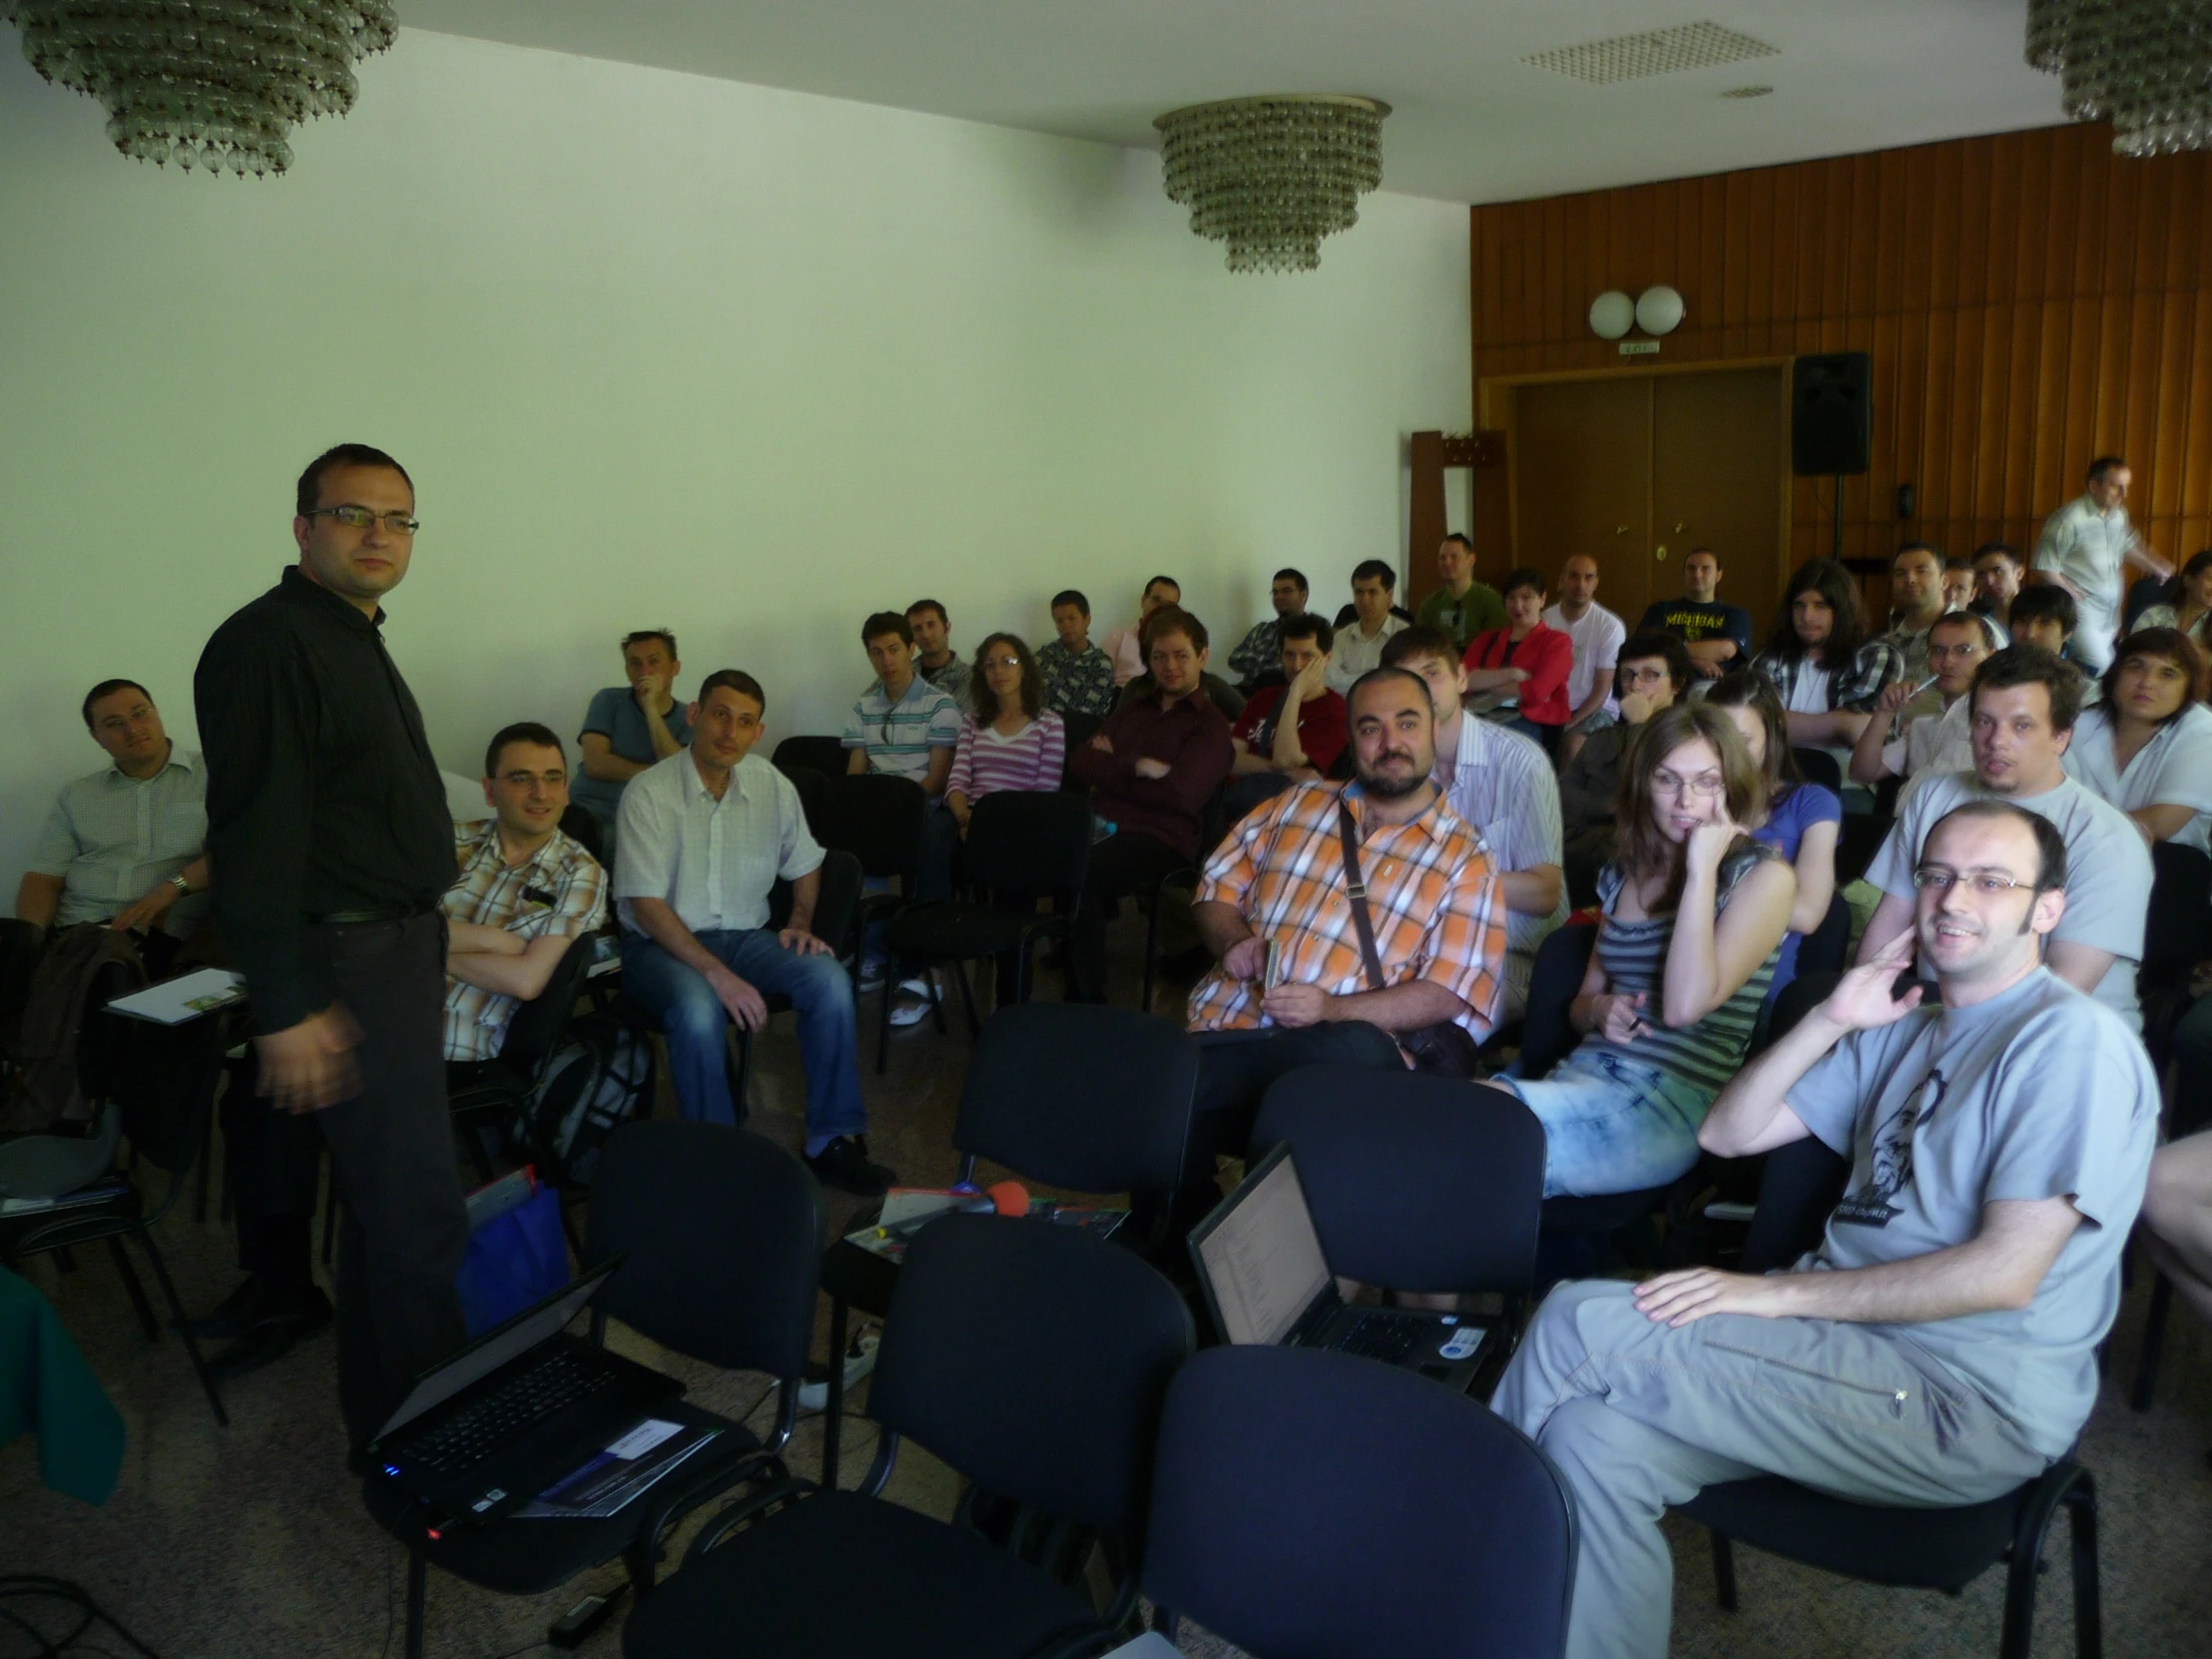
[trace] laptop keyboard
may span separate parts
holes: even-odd
[[[1339,1352],[1394,1363],[1404,1360],[1435,1328],[1431,1322],[1384,1315],[1366,1314],[1360,1317],[1346,1329],[1342,1337],[1334,1346]]]
[[[458,1474],[547,1417],[611,1385],[619,1376],[614,1368],[596,1364],[591,1356],[572,1348],[558,1352],[451,1417],[432,1432],[406,1448],[405,1456],[439,1475]]]

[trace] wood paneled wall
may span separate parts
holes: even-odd
[[[2212,153],[2133,161],[2112,155],[2108,127],[2073,125],[1472,210],[1472,311],[1477,424],[1499,425],[1495,378],[1850,350],[1874,355],[1873,470],[1844,484],[1845,554],[1885,559],[1902,540],[1926,539],[1952,553],[1998,537],[2028,547],[2044,514],[2080,491],[2086,462],[2104,451],[2125,454],[2135,474],[2130,507],[2152,546],[2171,558],[2212,544]],[[1609,287],[1635,293],[1663,281],[1684,293],[1687,319],[1654,357],[1624,357],[1587,327],[1588,302]],[[1793,490],[1792,558],[1830,552],[1832,482],[1799,479]],[[1915,515],[1898,517],[1898,485],[1915,487]]]

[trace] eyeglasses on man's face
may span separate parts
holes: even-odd
[[[411,535],[419,529],[419,521],[406,513],[396,511],[379,514],[368,507],[353,503],[343,503],[335,506],[310,510],[305,516],[310,518],[326,516],[352,529],[365,529],[378,522],[389,533],[396,535]]]
[[[1937,864],[1923,864],[1911,872],[1915,887],[1925,891],[1947,892],[1955,885],[1962,884],[1970,891],[1982,896],[1994,897],[2017,889],[2030,888],[2032,884],[2001,870],[1987,868],[1961,871]]]

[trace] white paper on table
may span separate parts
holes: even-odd
[[[245,998],[245,977],[231,969],[207,968],[159,983],[105,1004],[107,1011],[165,1025],[180,1025]]]
[[[607,1454],[627,1460],[634,1460],[680,1431],[680,1424],[662,1419],[647,1418],[604,1448]]]

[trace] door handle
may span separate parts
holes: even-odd
[[[1655,561],[1664,562],[1668,557],[1668,549],[1663,543],[1655,548]]]
[[[1686,523],[1678,520],[1673,527],[1675,533],[1680,534],[1684,532],[1686,528]]]

